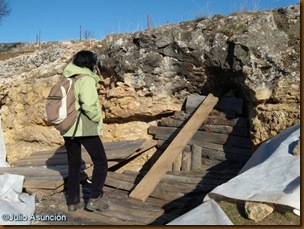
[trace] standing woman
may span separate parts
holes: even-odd
[[[77,75],[84,75],[75,81],[75,94],[76,100],[75,105],[77,110],[81,109],[80,117],[69,130],[60,132],[64,139],[68,157],[69,172],[68,185],[68,195],[67,202],[69,211],[75,211],[81,207],[80,200],[80,184],[81,154],[81,146],[82,144],[89,154],[94,164],[90,197],[85,207],[86,210],[91,211],[97,210],[104,211],[110,207],[103,199],[103,188],[107,174],[108,168],[107,159],[101,138],[103,123],[101,109],[98,98],[97,85],[100,79],[93,71],[97,59],[94,53],[85,50],[77,53],[74,57],[71,63],[68,64],[64,70],[64,77],[68,78]]]

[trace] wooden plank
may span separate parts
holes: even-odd
[[[176,172],[175,173],[175,174],[168,172],[165,174],[161,181],[162,182],[167,181],[171,182],[175,182],[177,185],[182,183],[189,184],[195,186],[199,184],[202,185],[217,185],[221,184],[227,180],[225,179],[213,179],[204,175],[208,175],[208,172],[206,172],[197,176],[189,176],[185,173],[189,171],[183,171],[183,174]],[[123,175],[124,174],[125,174],[138,177],[144,177],[139,172],[133,171],[124,171]],[[220,178],[220,176],[217,177],[213,176],[216,178]],[[146,202],[141,202],[144,203]]]
[[[157,146],[159,148],[157,149],[164,150],[168,147],[171,142],[171,141],[158,140]],[[184,150],[189,151],[191,151],[191,146],[192,145],[188,144],[184,147]],[[191,143],[191,140],[190,141]]]
[[[248,137],[249,136],[249,132],[248,128],[236,127],[235,125],[235,127],[220,125],[203,125],[198,129],[204,131],[217,133],[228,134],[232,135]]]
[[[206,125],[222,125],[246,128],[249,128],[249,119],[244,117],[240,117],[231,119],[227,119],[226,117],[216,116],[209,116],[207,120],[203,123]]]
[[[110,209],[111,210],[105,211],[95,211],[96,214],[101,215],[108,217],[112,217],[122,221],[122,222],[126,222],[131,223],[135,225],[143,225],[147,224],[142,217],[138,217],[131,215],[127,212],[123,212],[119,210],[117,210],[117,207],[111,203],[109,203]],[[113,207],[113,211],[112,209]]]
[[[190,171],[191,165],[191,151],[185,151],[185,149],[182,153],[182,162],[181,171]]]
[[[68,165],[68,163],[67,158],[58,158],[54,157],[56,158],[51,158],[47,160],[38,160],[40,159],[35,160],[31,160],[30,158],[22,160],[19,160],[13,163],[12,165],[15,167],[19,167],[38,166],[47,166],[64,165]],[[87,165],[92,164],[92,163],[91,159],[87,158],[83,158],[83,162],[82,163],[83,165]],[[87,161],[84,161],[85,160]]]
[[[39,189],[28,187],[24,189],[26,190],[25,191],[31,195],[35,194],[35,199],[40,203],[43,198],[43,197],[47,196],[47,197],[52,195],[54,194],[53,190],[43,189]]]
[[[140,139],[136,140],[119,142],[104,143],[105,150],[108,160],[115,160],[124,159],[129,156],[137,150],[141,149],[144,145],[145,139]],[[33,153],[26,158],[22,158],[11,164],[13,165],[25,163],[30,166],[32,164],[27,162],[31,161],[35,161],[37,163],[32,163],[33,165],[44,164],[41,162],[45,161],[45,164],[49,160],[57,160],[61,161],[62,160],[61,164],[66,164],[67,158],[66,150],[63,148],[56,150],[44,151],[40,151]],[[82,159],[89,162],[87,163],[91,163],[91,159],[88,153],[84,147],[82,147]],[[51,164],[55,163],[52,162]]]
[[[110,192],[105,192],[105,195],[109,202],[110,207],[111,211],[116,211],[123,212],[129,217],[133,217],[132,221],[141,222],[147,224],[149,224],[155,221],[156,219],[164,214],[164,210],[160,208],[154,207],[148,204],[144,205],[139,204],[144,202],[142,202],[137,201],[133,200],[133,202],[129,201],[131,199],[129,198],[121,195],[120,196],[116,189],[116,193],[115,190],[111,190]]]
[[[213,183],[217,181],[221,182],[225,182],[230,179],[236,176],[238,172],[239,171],[229,171],[228,169],[227,173],[215,173],[211,171],[209,172],[204,172],[201,174],[194,174],[190,175],[188,170],[186,173],[187,174],[181,173],[185,171],[177,172],[171,171],[166,174],[180,176],[181,179],[184,175],[185,176],[190,179],[195,178],[197,178],[201,180],[208,180],[208,183],[211,179],[213,181],[210,183]],[[196,170],[191,170],[194,171],[198,171]]]
[[[214,188],[220,182],[209,182],[205,181],[204,183],[192,183],[176,182],[176,181],[169,178],[170,179],[168,179],[165,174],[164,176],[159,183],[155,189],[150,195],[155,197],[162,198],[166,198],[165,196],[171,195],[170,196],[170,198],[176,198],[176,193],[189,194],[190,192],[197,191],[207,192]],[[138,183],[138,179],[143,177],[143,175],[141,174],[137,174],[137,176],[130,174],[129,175],[124,173],[123,174],[117,173],[109,173],[108,175],[110,179],[115,179],[119,182],[123,182],[121,184],[125,183],[123,184],[129,183],[129,188],[131,183],[132,184],[136,184]],[[126,187],[128,186],[122,185],[120,187]],[[159,192],[163,193],[159,196],[158,194]]]
[[[236,113],[237,114],[242,115],[243,113],[243,99],[239,98],[231,97],[221,97],[218,102],[214,108],[215,109],[221,111],[227,112],[232,111]],[[192,113],[195,109],[206,97],[201,95],[196,94],[192,94],[187,97],[187,98],[185,106],[185,111],[188,113]]]
[[[107,222],[107,225],[144,225],[144,223],[140,222],[133,217],[127,215],[125,212],[115,211],[107,210],[109,211],[95,211],[94,213],[98,215],[98,219],[102,219],[103,222]]]
[[[235,135],[240,136],[248,137],[249,135],[249,131],[248,127],[231,126],[227,125],[222,125],[218,124],[216,125],[212,124],[208,124],[204,123],[204,124],[200,126],[198,130],[201,130],[209,132],[219,133]],[[173,127],[180,128],[184,126],[185,122],[185,121],[176,120],[170,117],[165,117],[167,118],[162,118],[161,122],[158,124],[161,126]]]
[[[48,175],[53,176],[60,175],[64,173],[67,173],[67,166],[66,169],[63,168],[56,170],[40,166],[37,167],[1,167],[0,170],[0,175],[7,173],[16,174],[26,176],[44,176]]]
[[[123,206],[127,206],[134,209],[138,209],[142,211],[149,212],[156,215],[163,214],[164,212],[164,210],[160,208],[141,201],[137,201],[128,197],[128,192],[124,190],[115,189],[111,188],[105,186],[104,189],[105,192],[105,196],[110,196],[111,198],[112,199],[119,200],[121,205]],[[132,175],[135,176],[136,176],[136,174]]]
[[[220,164],[224,161],[214,160],[215,159],[202,158],[202,165],[215,166],[221,165]]]
[[[249,126],[249,121],[247,117],[234,117],[232,118],[228,116],[224,113],[216,110],[212,110],[209,116],[204,122],[205,124],[220,125],[235,126],[248,128]],[[189,118],[189,117],[191,114],[186,113],[183,111],[175,111],[173,115],[174,116],[169,117],[174,120],[184,121]]]
[[[67,154],[62,149],[59,151],[46,151],[36,152],[32,154],[25,158],[20,159],[11,164],[14,166],[41,166],[45,165],[49,166],[58,165],[67,165],[68,163],[67,158]],[[119,160],[124,159],[132,154],[137,150],[141,149],[144,145],[144,140],[139,138],[139,140],[120,142],[114,142],[111,144],[107,144],[106,153],[108,160]],[[87,151],[82,147],[82,159],[85,164],[92,164],[91,158]]]
[[[134,180],[137,178],[119,176],[119,177],[112,176],[115,174],[120,174],[118,173],[108,173],[105,183],[106,186],[111,187],[118,189],[124,190],[131,191],[137,183],[139,182]],[[167,188],[167,190],[160,190],[159,188],[151,193],[151,197],[157,198],[165,200],[169,200],[171,201],[173,200],[184,196],[184,194],[180,192],[177,192],[167,191],[171,188],[172,190],[172,186]]]
[[[63,179],[67,178],[68,174],[63,174],[65,175],[49,176],[51,175],[43,176],[26,176],[24,180],[27,181],[36,181],[38,182],[42,180],[42,181],[45,180],[52,181],[50,182],[57,181],[61,181],[59,182],[63,181]]]
[[[205,140],[199,141],[193,141],[191,139],[189,143],[192,143],[192,145],[188,144],[184,149],[184,150],[189,151],[191,150],[191,147],[194,143],[197,147],[211,149],[218,151],[222,151],[222,152],[235,154],[247,156],[249,157],[252,156],[253,152],[251,149],[234,146],[232,146],[228,144],[219,144],[203,141]],[[163,140],[158,140],[158,145],[159,149],[165,149],[170,143]]]
[[[144,144],[142,149],[140,149],[140,151],[132,153],[132,154],[125,158],[125,160],[127,160],[131,158],[134,158],[150,149],[156,146],[157,144],[157,140],[151,139],[147,140]]]
[[[199,127],[208,116],[208,115],[216,104],[219,99],[211,94],[209,94],[201,105],[196,110],[193,115],[187,123],[181,130],[176,137],[156,162],[151,168],[147,174],[140,182],[130,194],[129,197],[140,200],[145,201],[152,192],[159,182],[162,177],[175,160],[179,154],[187,144]]]
[[[250,156],[238,154],[231,153],[220,151],[215,150],[202,147],[202,158],[206,158],[211,160],[224,161],[235,161],[243,163],[247,161],[250,157]]]
[[[175,164],[171,164],[173,165],[171,166],[168,167],[168,171],[173,171],[173,166]]]
[[[248,156],[248,157],[252,156],[252,152],[253,153],[251,149],[244,148],[233,146],[226,144],[222,144],[224,145],[214,143],[206,142],[203,141],[201,145],[202,148],[212,149],[217,151],[221,151],[225,153],[237,154],[239,155]]]
[[[139,139],[135,140],[120,141],[114,142],[103,142],[103,144],[105,151],[111,151],[117,149],[125,149],[130,147],[137,146],[139,150],[141,148],[142,148],[145,141],[144,139]],[[56,153],[58,153],[58,154],[62,153],[66,154],[66,150],[64,146],[62,146],[55,150],[39,151],[38,151],[31,154],[31,156],[36,156],[40,157],[45,154],[48,155],[52,155]],[[83,146],[81,150],[85,150]]]
[[[23,187],[25,188],[29,188],[42,189],[53,190],[55,189],[62,184],[62,180],[25,180]]]
[[[226,134],[217,133],[202,131],[197,131],[189,141],[188,144],[196,144],[200,146],[202,146],[201,142],[207,142],[219,144],[223,144],[240,147],[251,149],[252,145],[252,141],[249,137],[245,137]],[[180,130],[180,128],[169,127],[155,126],[150,126],[148,130],[149,135],[150,134],[154,134],[154,138],[159,140],[163,140],[172,141],[177,134],[178,130]]]
[[[192,144],[192,155],[191,166],[191,170],[196,170],[201,169],[201,165],[202,151],[201,147],[198,146],[194,144]]]
[[[182,153],[179,153],[175,161],[176,162],[173,162],[172,170],[175,171],[181,171],[182,161]]]
[[[136,158],[140,155],[153,148],[156,146],[157,146],[157,141],[153,139],[148,139],[150,140],[146,140],[146,142],[144,144],[143,148],[142,148],[138,151],[135,152],[131,154],[126,158],[117,163],[115,166],[109,166],[109,170],[112,171],[116,171],[130,163]]]

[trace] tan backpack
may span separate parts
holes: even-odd
[[[80,110],[75,110],[75,102],[76,100],[74,92],[74,85],[77,79],[81,78],[84,75],[76,75],[68,78],[65,78],[60,82],[54,85],[51,89],[46,102],[46,108],[45,106],[46,111],[47,121],[52,125],[58,130],[61,131],[68,130],[72,127],[80,113]]]

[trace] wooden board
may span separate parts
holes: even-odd
[[[197,131],[189,141],[188,144],[195,144],[199,146],[204,146],[200,143],[205,142],[207,142],[219,144],[224,144],[233,146],[246,148],[251,149],[252,147],[252,141],[249,137],[245,137],[226,134],[217,133],[202,131]],[[153,134],[155,139],[166,140],[170,141],[174,139],[180,129],[180,128],[169,127],[155,126],[150,126],[148,130],[149,134]]]
[[[207,122],[208,120],[206,120],[203,125],[199,126],[199,130],[203,130],[205,131],[219,133],[236,135],[241,136],[247,136],[249,135],[249,131],[248,127],[234,126],[232,125],[232,121],[226,122],[231,125],[229,125],[225,125],[225,123],[225,121],[220,122],[220,120],[216,120],[218,123],[214,124],[211,122],[215,122],[215,120],[210,120],[209,121],[209,125]],[[185,122],[185,121],[178,120],[174,119],[171,117],[165,117],[167,118],[162,118],[159,124],[161,126],[171,127],[175,127],[180,128],[184,126]],[[219,123],[224,123],[224,124],[219,124]],[[246,119],[241,119],[244,120]]]
[[[47,151],[36,152],[32,154],[25,158],[20,159],[12,163],[12,166],[43,166],[66,165],[68,164],[66,151],[61,148],[59,150]],[[128,157],[135,152],[143,147],[145,141],[144,139],[135,140],[120,142],[104,143],[104,146],[108,160],[120,160],[124,159]],[[83,163],[88,165],[93,163],[92,162],[91,158],[86,150],[82,146],[82,157]]]
[[[249,122],[248,117],[231,117],[225,113],[213,109],[210,114],[208,118],[204,121],[205,124],[220,125],[236,126],[243,127],[247,127],[249,126]],[[187,119],[191,114],[186,113],[183,111],[175,111],[173,117],[172,116],[173,119],[183,121]]]
[[[225,152],[226,153],[230,153],[247,156],[250,157],[252,156],[253,152],[251,149],[234,146],[232,146],[228,144],[219,144],[215,143],[207,142],[203,140],[199,141],[190,140],[188,145],[186,146],[185,146],[184,150],[189,151],[193,151],[193,149],[191,147],[194,143],[197,147],[204,148],[219,151]],[[159,149],[165,149],[170,143],[170,142],[162,140],[158,140],[158,145]]]
[[[192,158],[191,169],[193,170],[197,170],[201,168],[201,164],[202,152],[201,147],[197,146],[198,145],[193,144],[191,148],[192,148]]]
[[[22,175],[26,177],[28,176],[32,177],[37,176],[48,176],[46,175],[55,176],[59,176],[63,174],[67,174],[67,167],[65,168],[52,169],[41,166],[37,166],[39,167],[1,167],[0,170],[0,175],[4,174],[5,173],[15,174]]]
[[[63,190],[64,186],[64,181],[68,176],[68,168],[67,155],[64,148],[60,148],[52,151],[44,151],[36,152],[23,159],[18,160],[11,165],[14,167],[0,168],[0,175],[6,173],[16,174],[24,176],[24,188],[40,195]],[[138,140],[127,141],[121,142],[105,143],[105,148],[110,156],[111,159],[124,158],[129,156],[143,147],[145,140],[140,139]],[[82,164],[82,169],[86,173],[82,173],[83,178],[91,176],[93,168],[91,159],[88,153],[83,148],[82,158],[84,162]],[[117,165],[118,161],[108,161],[109,168],[113,166]],[[38,190],[50,190],[41,192]]]
[[[157,141],[153,139],[150,139],[146,141],[143,146],[140,150],[133,153],[124,159],[126,160],[135,158],[148,150],[156,146],[157,145]]]
[[[191,158],[192,152],[190,151],[186,151],[184,150],[182,154],[182,162],[181,171],[190,171],[191,167]]]
[[[206,158],[211,160],[224,161],[233,161],[242,163],[247,162],[250,157],[246,155],[237,154],[214,150],[212,149],[202,148],[202,158]]]
[[[140,200],[145,201],[152,192],[159,182],[162,177],[167,171],[168,169],[176,159],[178,155],[179,155],[200,126],[208,116],[211,111],[218,101],[218,98],[213,96],[212,94],[209,94],[199,107],[197,109],[192,116],[185,126],[179,132],[176,137],[168,147],[163,153],[158,160],[152,167],[144,178],[140,182],[130,194],[129,197]]]
[[[218,102],[214,108],[220,111],[225,111],[227,112],[232,111],[240,115],[243,113],[243,99],[239,98],[231,97],[221,97]],[[192,111],[207,97],[195,94],[192,94],[187,97],[187,98],[185,106],[185,111],[188,113],[194,112]]]
[[[172,168],[173,171],[179,171],[181,170],[182,162],[182,155],[183,154],[179,153],[176,159],[173,163]]]

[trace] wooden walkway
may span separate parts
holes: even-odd
[[[205,115],[197,115],[191,122],[196,123],[194,128],[187,127],[183,130],[192,136],[187,136],[187,141],[172,143],[177,136],[182,139],[183,128],[187,124],[190,115],[197,105],[197,101],[186,103],[186,111],[177,111],[170,117],[163,118],[157,126],[151,126],[147,132],[153,136],[153,140],[147,141],[143,140],[109,143],[104,143],[110,169],[107,175],[104,190],[106,199],[110,206],[110,210],[103,212],[88,212],[82,209],[72,213],[68,212],[64,192],[66,188],[64,184],[68,177],[67,156],[64,148],[53,151],[36,152],[29,156],[14,163],[11,168],[0,168],[0,174],[7,173],[13,173],[25,176],[24,190],[37,195],[38,203],[35,214],[61,214],[67,216],[67,221],[55,222],[34,222],[38,225],[136,225],[164,225],[201,204],[206,194],[216,187],[237,175],[239,171],[252,154],[249,133],[248,118],[241,114],[243,101],[226,98],[218,103],[213,110],[209,110]],[[115,172],[119,167],[152,147],[157,147],[157,151],[144,166],[140,172],[128,171],[121,173]],[[81,183],[82,193],[82,201],[87,202],[90,190],[90,179],[92,172],[91,160],[87,152],[83,148],[83,161],[82,170],[83,178]],[[141,192],[146,189],[140,186],[141,182],[146,179],[152,170],[153,187],[140,198]],[[172,159],[158,160],[170,146],[174,149],[168,153]],[[160,170],[151,168],[158,162],[161,168],[166,168],[161,170],[162,174],[155,180],[153,176]],[[134,190],[139,187],[140,187],[133,197]],[[199,124],[204,120],[203,125]],[[212,107],[216,103],[212,102]]]
[[[59,193],[55,194],[47,200],[43,200],[44,206],[36,208],[37,214],[49,212],[53,212],[55,209],[46,204],[47,202],[56,207],[56,214],[61,214],[66,216],[68,220],[63,222],[55,222],[61,225],[164,225],[201,204],[206,194],[219,185],[227,181],[235,176],[240,168],[227,163],[216,166],[203,166],[200,170],[183,172],[181,171],[177,172],[173,171],[167,172],[162,178],[154,190],[144,202],[130,198],[129,195],[145,174],[140,172],[128,171],[121,173],[109,172],[106,181],[104,189],[104,197],[111,208],[105,212],[90,212],[80,209],[72,213],[67,211],[66,201],[65,196]],[[90,190],[90,184],[85,182],[81,184],[82,201],[87,202]],[[37,225],[54,225],[54,222],[38,222]]]
[[[60,148],[56,150],[36,152],[11,164],[11,167],[5,168],[0,168],[0,174],[8,173],[22,175],[25,177],[24,188],[27,192],[36,194],[39,200],[45,195],[49,195],[64,190],[65,181],[68,177],[68,167],[67,156],[65,148]],[[119,142],[104,143],[104,147],[107,155],[109,168],[116,165],[141,149],[145,147],[145,140],[139,138],[139,140]],[[91,175],[92,160],[86,150],[82,147],[82,180]]]

